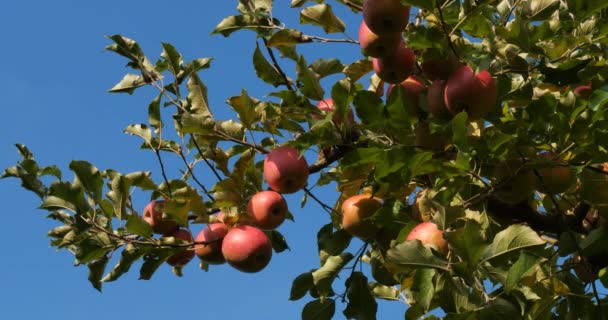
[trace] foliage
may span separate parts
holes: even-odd
[[[319,155],[310,168],[309,186],[334,184],[337,191],[335,204],[321,204],[330,214],[326,225],[318,231],[319,265],[295,278],[289,298],[294,301],[309,296],[302,319],[331,319],[342,301],[346,318],[375,319],[378,299],[401,300],[410,306],[404,310],[405,319],[436,318],[428,312],[440,309],[447,319],[479,319],[491,316],[503,319],[597,319],[608,316],[607,299],[598,289],[608,285],[608,254],[604,242],[607,237],[608,173],[599,164],[608,162],[608,60],[608,3],[603,0],[544,0],[432,1],[402,0],[415,16],[402,34],[417,56],[416,75],[430,85],[420,66],[437,58],[452,56],[477,71],[488,70],[497,81],[498,102],[482,120],[470,120],[466,111],[444,118],[429,113],[423,96],[419,113],[413,114],[401,88],[385,98],[383,82],[373,73],[369,56],[348,62],[335,57],[308,61],[297,48],[314,43],[352,42],[352,50],[359,50],[355,40],[311,36],[293,26],[285,26],[272,12],[272,0],[240,0],[235,15],[221,20],[212,33],[227,37],[247,29],[258,39],[252,58],[254,71],[260,80],[277,88],[263,97],[251,97],[245,89],[226,100],[237,116],[230,120],[217,120],[209,107],[207,87],[198,74],[211,67],[212,58],[186,60],[170,43],[162,43],[162,53],[154,63],[134,40],[113,34],[106,49],[124,57],[132,70],[108,91],[132,94],[144,85],[158,89],[147,108],[148,122],[129,125],[124,132],[142,138],[142,148],[151,151],[163,167],[163,156],[176,156],[183,161],[183,177],[171,180],[162,169],[163,182],[154,182],[149,171],[125,173],[100,169],[81,159],[68,164],[74,179],[66,181],[57,165],[40,167],[26,146],[17,145],[22,159],[1,176],[20,178],[23,187],[41,197],[41,207],[59,224],[49,232],[52,246],[73,252],[77,265],[87,265],[91,284],[100,291],[103,283],[117,280],[140,260],[140,279],[148,279],[173,254],[196,245],[170,236],[157,236],[132,205],[131,192],[136,187],[151,194],[151,199],[166,199],[166,215],[186,229],[193,224],[216,222],[220,209],[232,225],[244,219],[248,198],[265,188],[261,171],[264,154],[284,143]],[[371,217],[383,236],[367,240],[358,252],[347,252],[352,237],[341,229],[339,208],[345,199],[361,192],[383,198],[383,207]],[[294,0],[290,3],[303,25],[310,24],[333,36],[359,26],[348,26],[331,8],[343,5],[359,14],[363,0],[316,1]],[[423,189],[428,192],[418,208],[442,229],[451,249],[446,256],[416,241],[403,241],[419,218],[413,215],[412,195]],[[544,168],[571,167],[577,180],[561,193],[544,194]],[[416,128],[423,124],[448,139],[441,151],[416,144]],[[335,114],[346,120],[353,105],[357,122],[339,121],[315,108],[318,100],[333,97]],[[277,253],[288,248],[287,238],[275,230],[267,232]],[[193,170],[197,166],[209,166],[218,181],[199,180]],[[503,193],[529,189],[534,191],[511,203]],[[515,185],[521,172],[529,172],[535,185]],[[571,270],[581,266],[593,275],[588,280]],[[303,188],[303,202],[317,199],[309,188]],[[496,173],[499,163],[516,163],[516,167]],[[339,76],[331,86],[321,86],[321,78]],[[120,252],[120,259],[114,267],[108,264],[111,255]],[[344,279],[344,292],[333,291],[338,279]],[[580,94],[575,88],[590,85],[591,94]],[[548,160],[539,155],[550,151],[559,158]],[[356,271],[363,264],[369,264],[371,272]],[[169,118],[163,110],[173,110]]]

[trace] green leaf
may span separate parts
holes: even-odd
[[[112,203],[114,209],[114,213],[121,221],[126,213],[126,207],[130,195],[129,191],[130,185],[129,180],[122,175],[118,173],[112,180],[110,184],[110,190],[107,194],[108,199],[110,199]]]
[[[49,187],[48,194],[44,199],[40,207],[48,210],[65,209],[81,214],[89,211],[90,207],[86,200],[85,200],[83,188],[81,186],[62,181],[56,181]]]
[[[433,297],[435,294],[435,287],[433,281],[433,279],[436,273],[436,269],[422,268],[418,268],[415,273],[413,283],[410,289],[412,296],[412,304],[420,305],[425,313],[429,311]]]
[[[317,234],[318,249],[320,258],[321,265],[323,265],[330,256],[334,256],[339,254],[343,252],[349,245],[351,241],[352,236],[342,229],[333,232],[333,227],[332,223],[328,223],[319,230]]]
[[[256,112],[256,107],[260,104],[259,100],[250,97],[245,89],[243,89],[240,96],[234,96],[228,99],[227,103],[237,112],[239,119],[246,129],[250,129],[253,123],[258,120],[258,116]]]
[[[444,238],[447,239],[453,248],[459,255],[465,259],[468,266],[476,266],[478,263],[485,249],[488,245],[484,239],[483,229],[479,222],[470,219],[466,220],[463,227],[444,232]]]
[[[272,230],[267,232],[267,234],[272,243],[273,249],[275,252],[280,253],[286,250],[290,249],[287,243],[285,238],[279,231],[275,230]]]
[[[162,93],[161,93],[154,98],[150,103],[148,107],[148,120],[151,126],[156,129],[161,129],[163,128],[163,124],[160,111],[160,102],[162,97]]]
[[[114,249],[114,245],[108,236],[104,233],[97,233],[86,238],[78,243],[77,249],[75,253],[76,259],[77,259],[75,263],[77,265],[88,263],[92,261],[100,259],[106,255]],[[101,278],[101,275],[98,276]]]
[[[602,88],[594,90],[594,91],[589,98],[589,107],[590,109],[595,111],[600,110],[607,104],[608,104],[608,90],[605,90]]]
[[[183,59],[182,55],[178,52],[172,44],[162,42],[163,52],[162,50],[161,56],[167,63],[170,71],[173,75],[177,76],[180,72],[182,68]]]
[[[344,68],[344,66],[339,60],[335,58],[329,59],[319,59],[312,63],[310,67],[320,78],[323,78],[333,74],[341,73]]]
[[[300,24],[311,24],[323,27],[324,31],[328,33],[345,32],[345,26],[344,22],[333,13],[332,7],[328,4],[319,4],[308,7],[304,9],[300,12]]]
[[[138,235],[144,237],[151,237],[153,233],[152,227],[146,222],[136,213],[133,213],[128,216],[127,220],[126,227],[127,232]]]
[[[371,282],[373,283],[369,283],[369,288],[372,293],[372,295],[376,298],[387,300],[399,300],[400,298],[400,291],[394,287],[385,285],[379,283]]]
[[[189,77],[192,73],[196,73],[203,69],[206,69],[210,67],[210,64],[213,58],[197,58],[185,64],[180,73],[176,77],[176,82],[181,84],[183,80]]]
[[[305,272],[296,277],[292,283],[289,300],[295,301],[300,299],[305,296],[308,291],[314,286],[312,272]]]
[[[373,69],[372,61],[368,59],[362,59],[364,60],[359,60],[352,63],[344,68],[343,71],[347,78],[351,80],[353,83],[357,81],[362,77],[372,71]]]
[[[497,234],[496,235],[493,241],[484,251],[482,257],[484,261],[486,261],[501,256],[505,254],[509,254],[527,248],[544,245],[545,243],[535,231],[526,225],[517,224],[519,225],[512,225]]]
[[[567,0],[568,7],[568,11],[574,13],[576,17],[580,19],[584,18],[601,10],[608,7],[608,2],[601,0],[588,0],[584,1],[576,0]]]
[[[346,309],[342,312],[348,319],[372,320],[376,320],[377,303],[369,288],[367,278],[362,272],[353,272],[351,276],[346,281],[348,303]]]
[[[527,18],[532,21],[540,21],[549,19],[557,9],[559,9],[560,4],[560,0],[533,0],[529,1],[526,1],[522,7],[522,14]]]
[[[140,273],[139,280],[149,280],[157,269],[158,269],[172,253],[169,251],[164,251],[156,254],[149,254],[144,256],[144,262],[140,269]]]
[[[108,256],[105,256],[97,260],[91,262],[87,265],[89,270],[88,279],[95,289],[101,292],[102,288],[101,278],[103,274],[109,260]]]
[[[346,252],[339,255],[333,256],[328,257],[322,267],[312,272],[313,282],[319,294],[323,297],[327,296],[332,290],[331,286],[334,280],[349,261],[355,257],[350,253]]]
[[[224,18],[214,29],[211,34],[221,34],[225,37],[229,36],[235,31],[251,29],[254,32],[266,34],[270,30],[269,25],[266,19],[259,19],[253,15],[237,15]],[[272,24],[278,25],[282,24],[278,20],[274,19]]]
[[[276,32],[268,39],[267,44],[268,47],[286,46],[290,46],[306,42],[310,42],[303,38],[302,32],[296,29],[284,28]]]
[[[189,91],[187,98],[188,103],[187,110],[193,114],[206,118],[214,119],[213,118],[209,108],[207,92],[207,88],[200,78],[195,72],[190,77],[187,83],[187,87]]]
[[[70,163],[69,167],[75,174],[79,181],[82,185],[86,191],[90,192],[95,202],[99,202],[102,196],[103,180],[102,176],[100,171],[90,163],[86,161],[77,161],[75,160]]]
[[[433,11],[435,8],[436,1],[434,0],[401,0],[401,3],[405,5],[405,4],[409,4],[415,6],[419,8],[424,9],[431,11]]]
[[[391,248],[387,251],[385,259],[388,269],[392,271],[410,271],[416,268],[433,268],[446,271],[449,271],[448,261],[443,258],[434,255],[430,248],[425,246],[418,240],[411,241],[406,241]]]
[[[265,82],[277,87],[285,82],[279,71],[266,59],[260,50],[257,41],[256,44],[256,48],[253,55],[253,63],[255,71],[257,76]]]
[[[306,304],[302,311],[302,320],[331,320],[335,312],[335,301],[332,299],[317,299]]]
[[[108,92],[117,93],[126,93],[131,94],[138,88],[147,84],[148,83],[143,76],[129,73],[122,78],[122,80],[112,87]]]
[[[300,89],[305,96],[311,99],[316,100],[322,100],[324,97],[324,91],[319,81],[320,77],[313,71],[308,67],[306,61],[301,55],[297,62],[296,69],[297,77],[297,81],[302,84]]]
[[[362,123],[371,128],[385,128],[387,124],[387,118],[384,112],[384,105],[380,97],[372,91],[358,91],[355,96],[353,102],[357,116],[361,119]]]
[[[130,244],[125,247],[121,253],[121,257],[117,264],[112,268],[113,269],[100,280],[103,282],[111,282],[117,280],[119,277],[128,272],[132,264],[140,258],[142,257],[145,252],[132,244]]]
[[[538,265],[541,261],[541,257],[522,251],[519,258],[510,268],[508,272],[507,279],[504,285],[505,292],[509,293],[510,291],[518,286],[521,279],[529,275],[533,272],[538,269]]]
[[[126,133],[138,136],[142,138],[148,144],[150,144],[152,138],[152,134],[151,130],[147,125],[143,124],[131,124],[123,131]]]

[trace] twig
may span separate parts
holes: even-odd
[[[156,154],[158,161],[160,165],[162,175],[164,180],[167,185],[167,190],[168,188],[169,195],[172,195],[172,192],[170,184],[165,171],[164,164],[160,155],[160,151],[158,149],[154,148],[153,149],[155,154]]]
[[[179,154],[181,158],[186,166],[188,170],[187,172],[191,175],[193,179],[209,198],[210,200],[215,202],[215,198],[211,195],[207,189],[197,178],[192,170],[192,167],[188,162],[185,156],[181,150],[180,150]]]
[[[461,59],[460,58],[458,53],[455,48],[453,43],[452,42],[451,37],[452,33],[448,33],[447,27],[443,15],[441,7],[439,3],[437,3],[436,6],[437,9],[439,14],[440,22],[443,31],[447,38],[447,39],[449,46],[459,61]],[[455,30],[457,29],[452,29]]]
[[[291,91],[295,91],[295,90],[287,76],[278,63],[278,62],[271,47],[268,46],[268,42],[266,38],[263,38],[264,45],[270,57],[275,68],[283,79],[284,83],[288,88]]]
[[[196,140],[193,134],[190,134],[191,138],[191,140],[193,143],[199,154],[199,155],[214,174],[218,180],[219,181],[223,180],[222,179],[218,172],[208,160],[205,156],[202,150],[196,141]]]

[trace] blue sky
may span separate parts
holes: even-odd
[[[42,1],[21,0],[5,2],[0,13],[0,33],[3,43],[0,53],[0,92],[3,115],[0,119],[0,168],[11,166],[19,159],[13,143],[27,144],[41,165],[56,164],[69,176],[67,165],[72,160],[88,159],[101,169],[113,168],[123,172],[152,170],[156,181],[160,181],[158,166],[153,154],[139,149],[140,139],[121,133],[128,124],[147,122],[147,105],[156,92],[145,88],[132,96],[106,93],[128,70],[122,57],[102,49],[111,42],[104,36],[118,33],[137,40],[153,62],[161,52],[160,42],[171,42],[188,60],[200,57],[213,57],[212,68],[200,74],[208,87],[212,111],[221,119],[234,118],[224,101],[246,88],[251,95],[259,98],[273,88],[256,79],[251,61],[256,38],[252,32],[239,32],[229,38],[208,35],[222,18],[236,13],[236,1],[221,1],[205,8],[202,1],[114,1],[85,2],[72,0]],[[161,267],[150,281],[138,281],[138,265],[116,282],[105,284],[103,294],[94,290],[87,280],[87,268],[74,266],[70,253],[50,248],[46,232],[57,224],[44,218],[46,211],[37,210],[38,197],[20,188],[17,179],[0,180],[0,192],[4,217],[2,262],[0,266],[0,319],[33,319],[43,317],[54,319],[128,319],[166,319],[172,317],[238,319],[244,317],[255,319],[297,319],[308,297],[296,302],[287,301],[291,282],[298,274],[317,267],[316,231],[329,220],[320,207],[311,201],[304,209],[299,208],[301,192],[287,197],[297,223],[287,222],[278,229],[285,234],[292,250],[275,256],[268,267],[259,274],[243,274],[227,266],[215,267],[208,273],[198,270],[196,261],[185,267],[183,279],[175,277],[168,266]],[[300,48],[309,61],[337,56],[346,64],[360,58],[359,47],[351,44],[310,44]],[[379,302],[378,319],[402,318],[406,306],[398,302]],[[297,27],[298,11],[287,8],[289,1],[276,1],[275,15],[289,26]],[[348,35],[355,39],[361,17],[353,15],[336,3],[336,11],[346,17]],[[326,203],[333,203],[337,194],[330,188],[316,192]],[[150,194],[136,193],[136,206],[142,209]],[[319,28],[306,27],[307,33],[328,36]],[[335,319],[341,319],[344,305],[338,305]],[[211,187],[214,178],[206,172],[203,176]],[[175,164],[173,174],[178,175],[177,162],[167,161]]]

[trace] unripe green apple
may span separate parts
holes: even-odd
[[[172,266],[183,266],[192,260],[195,254],[194,251],[184,247],[181,251],[174,254],[167,259],[167,263]],[[171,235],[177,239],[183,240],[185,241],[192,242],[193,240],[191,232],[185,229],[179,229]]]
[[[342,217],[341,224],[342,228],[351,235],[364,239],[371,239],[375,237],[378,231],[378,227],[369,219],[375,212],[381,208],[383,204],[382,200],[375,198],[371,198],[370,195],[362,194],[349,197],[342,203],[341,210]]]
[[[447,241],[443,237],[443,231],[438,229],[437,225],[432,222],[422,222],[412,229],[406,238],[406,241],[415,240],[419,240],[423,245],[431,247],[436,250],[445,254],[447,254],[448,250],[448,245]]]
[[[267,266],[271,259],[272,255],[272,245],[269,239],[263,231],[255,227],[247,225],[242,225],[231,228],[224,238],[222,245],[222,253],[228,264],[240,271],[251,273],[259,272]]]
[[[368,56],[375,57],[383,57],[395,51],[402,40],[401,34],[399,33],[379,35],[370,30],[363,20],[360,26],[358,35],[362,53]]]
[[[149,224],[153,229],[155,233],[165,235],[172,234],[178,229],[178,225],[176,221],[169,219],[164,219],[163,214],[165,206],[165,200],[155,200],[148,203],[144,209],[142,215],[143,220]]]
[[[415,54],[413,50],[405,46],[405,42],[401,41],[398,47],[393,53],[381,58],[373,58],[372,61],[373,69],[379,78],[388,83],[395,84],[401,83],[403,81],[413,72],[415,64]]]
[[[197,235],[195,239],[196,242],[211,242],[207,244],[199,244],[195,245],[195,254],[202,260],[210,264],[222,264],[226,262],[222,254],[222,245],[223,239],[229,230],[228,226],[222,223],[212,223],[203,228]]]
[[[377,34],[382,35],[400,33],[405,29],[409,21],[409,17],[410,7],[402,5],[401,0],[364,0],[363,7],[363,18],[368,27]]]
[[[306,159],[298,155],[297,149],[289,146],[282,146],[274,149],[267,155],[264,161],[264,176],[267,182],[272,189],[278,192],[287,194],[296,192],[306,185],[309,173],[309,169]]]
[[[274,191],[268,190],[256,193],[249,201],[247,207],[247,212],[251,219],[254,225],[262,229],[269,230],[274,229],[281,225],[285,219],[288,212],[288,205],[282,195]]]
[[[538,169],[537,171],[541,179],[537,179],[538,188],[542,193],[554,194],[558,194],[565,191],[576,182],[576,178],[574,170],[569,166],[567,162],[559,160],[558,155],[552,152],[548,152],[540,155],[540,157],[551,161],[553,162],[546,167]]]

